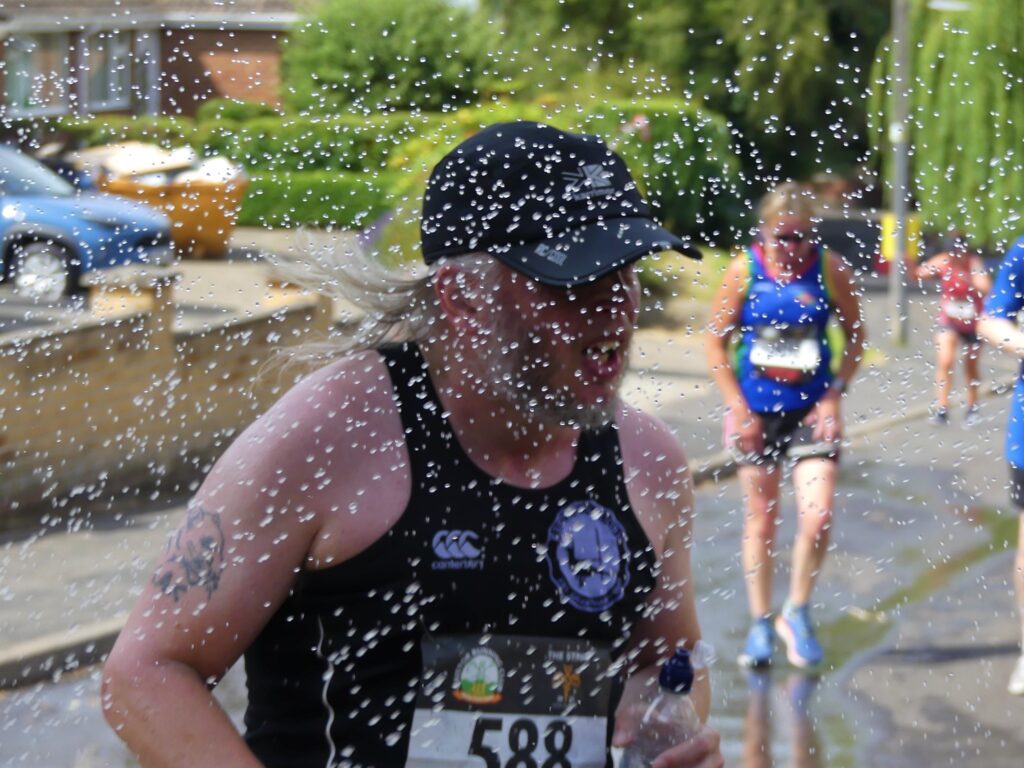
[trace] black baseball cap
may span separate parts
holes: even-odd
[[[548,285],[571,287],[591,282],[653,252],[672,250],[700,259],[700,251],[656,222],[622,159],[597,136],[566,132],[543,124],[524,121],[494,124],[459,144],[435,166],[426,187],[421,223],[421,245],[425,262],[477,252],[486,252],[521,273]]]

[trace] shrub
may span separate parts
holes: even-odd
[[[283,53],[283,79],[292,109],[331,115],[355,109],[369,114],[380,109],[445,109],[469,103],[492,81],[499,82],[488,52],[498,48],[496,29],[468,8],[444,0],[327,0],[319,5],[310,19],[293,27]]]
[[[665,99],[640,102],[611,101],[589,108],[577,124],[578,129],[598,134],[611,144],[627,163],[656,215],[674,233],[691,236],[699,242],[715,245],[727,244],[741,240],[748,213],[739,155],[732,143],[728,124],[722,117],[686,102]]]
[[[327,170],[378,173],[385,168],[389,155],[408,140],[435,125],[439,118],[434,115],[401,112],[372,118],[349,116],[324,117],[314,116],[260,117],[241,123],[226,121],[213,121],[200,126],[195,139],[198,150],[207,155],[224,155],[254,171],[294,171]]]
[[[84,118],[72,116],[58,119],[54,125],[55,130],[69,136],[82,146],[93,146],[126,141],[138,141],[154,143],[170,148],[193,144],[196,132],[194,121],[187,118],[156,116],[106,116],[95,118]]]
[[[378,173],[385,168],[390,154],[413,137],[432,130],[442,121],[440,114],[399,112],[369,118],[347,115],[334,117],[267,115],[239,121],[225,117],[215,118],[219,111],[212,108],[198,124],[187,118],[113,117],[60,119],[49,128],[70,136],[81,146],[94,146],[116,141],[135,140],[153,142],[169,147],[189,144],[202,156],[223,155],[241,164],[250,172],[330,170]]]
[[[364,174],[307,171],[288,173],[267,173],[253,175],[239,214],[238,225],[245,226],[283,227],[301,225],[340,228],[362,228],[388,208],[386,189],[374,179]]]
[[[237,123],[247,122],[256,118],[277,116],[281,113],[274,107],[260,102],[238,100],[227,98],[214,98],[203,102],[196,110],[195,120],[200,125],[213,122],[226,121]]]

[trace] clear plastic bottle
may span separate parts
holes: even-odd
[[[659,692],[644,712],[636,739],[624,750],[618,768],[648,768],[661,753],[690,739],[700,730],[701,722],[689,695],[694,681],[694,671],[689,652],[685,649],[680,649],[662,666],[659,676]]]

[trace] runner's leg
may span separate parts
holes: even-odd
[[[949,400],[956,354],[957,336],[953,330],[941,329],[936,332],[935,338],[937,355],[935,379],[936,389],[936,405],[939,410],[949,410]]]
[[[774,558],[773,550],[777,519],[781,465],[774,463],[739,466],[738,475],[744,496],[746,509],[742,545],[742,558],[747,587],[748,602],[752,618],[759,619],[771,613]]]
[[[1007,688],[1010,693],[1016,695],[1024,695],[1024,470],[1010,465],[1010,498],[1011,504],[1016,510],[1018,514],[1018,541],[1014,564],[1013,580],[1022,640],[1021,645],[1021,653],[1010,676]]]
[[[743,726],[743,768],[773,768],[772,746],[771,709],[770,705],[772,680],[769,673],[761,671],[749,671],[748,676],[748,704]]]
[[[976,406],[981,382],[980,369],[980,360],[982,345],[977,342],[964,344],[964,363],[967,386],[967,408],[971,409]]]
[[[1018,542],[1014,565],[1014,583],[1018,614],[1021,626],[1022,642],[1022,653],[1024,653],[1024,511],[1018,515]]]
[[[795,606],[806,605],[810,600],[811,592],[828,548],[832,517],[832,508],[838,463],[828,458],[809,458],[798,461],[793,470],[794,484],[798,515],[798,530],[793,550],[789,602]]]

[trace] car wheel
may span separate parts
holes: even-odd
[[[42,241],[15,245],[12,250],[9,279],[15,291],[19,294],[41,302],[56,302],[71,292],[74,287],[73,274],[67,251],[62,246]]]

